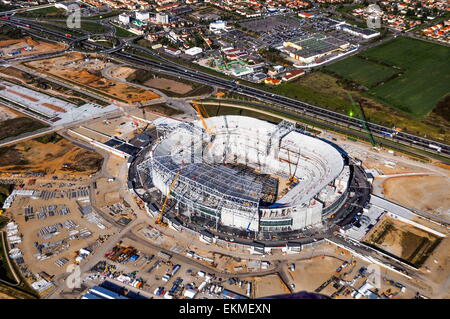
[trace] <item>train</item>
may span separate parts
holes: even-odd
[[[437,152],[441,152],[442,150],[442,148],[438,146],[433,144],[429,144],[429,146],[428,144],[429,148],[435,149]]]

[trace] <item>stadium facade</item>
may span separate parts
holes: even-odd
[[[160,136],[146,151],[145,158],[138,166],[138,172],[153,186],[166,195],[173,184],[170,197],[175,199],[183,215],[188,217],[197,216],[215,223],[238,230],[257,233],[290,232],[322,224],[323,220],[342,206],[348,195],[348,187],[352,174],[345,157],[330,143],[297,130],[293,123],[285,121],[275,124],[249,117],[228,115],[205,119],[207,129],[204,129],[200,121],[189,123],[160,117],[155,123]]]

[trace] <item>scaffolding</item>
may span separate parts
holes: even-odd
[[[162,136],[152,147],[148,158],[138,165],[139,172],[157,188],[163,193],[167,193],[176,173],[180,171],[179,175],[174,183],[170,196],[189,210],[186,215],[200,216],[213,221],[217,228],[219,223],[249,231],[259,231],[259,223],[263,219],[265,229],[280,227],[284,231],[320,221],[322,206],[314,202],[315,196],[339,175],[343,168],[343,160],[338,151],[328,144],[296,131],[294,122],[282,121],[277,126],[267,122],[239,116],[225,116],[206,119],[208,127],[214,127],[213,134],[205,130],[200,121],[194,123],[161,121],[157,126]],[[278,180],[270,175],[292,177],[293,182],[301,179],[281,198],[277,200]]]

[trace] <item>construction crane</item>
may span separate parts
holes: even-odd
[[[156,224],[160,224],[165,225],[165,224],[162,219],[165,209],[166,206],[171,193],[174,186],[176,182],[183,167],[183,165],[178,171],[173,179],[168,191],[168,192],[161,208],[160,212],[156,221]]]
[[[367,123],[364,112],[361,106],[361,103],[356,104],[353,99],[350,93],[348,93],[348,95],[352,104],[353,107],[358,110],[359,116],[363,123],[363,126],[367,132],[369,138],[370,143],[371,141],[372,147],[376,147],[376,143],[372,134],[367,124]],[[353,110],[351,110],[349,115],[351,116],[349,117],[353,117]]]
[[[289,173],[289,178],[291,181],[292,177],[291,164],[290,153],[288,149],[287,151],[288,157]]]
[[[290,153],[288,149],[287,151],[288,156],[289,172],[289,184],[293,184],[293,183],[297,182],[297,178],[295,176],[297,170],[299,158],[299,156],[297,157],[297,161],[294,173],[292,173],[291,166],[292,161],[291,163]]]
[[[192,102],[202,122],[202,124],[205,130],[209,133],[211,133],[211,132],[208,128],[206,124],[206,122],[202,114],[202,110],[206,117],[209,117],[208,113],[206,111],[203,107],[200,107],[199,103],[195,100],[192,101]]]

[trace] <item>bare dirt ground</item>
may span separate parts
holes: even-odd
[[[262,277],[255,277],[253,281],[254,287],[254,298],[258,298],[260,297],[276,295],[289,293],[289,289],[286,286],[282,281],[278,274],[275,274]]]
[[[31,39],[31,37],[27,37],[23,39],[9,40],[0,41],[0,45],[4,54],[3,58],[7,60],[8,59],[20,57],[36,55],[46,53],[50,53],[63,50],[68,46],[63,43],[52,43],[36,40]],[[9,52],[20,50],[20,53],[13,56],[9,56]],[[30,47],[31,49],[30,51],[22,50],[20,49],[26,47]]]
[[[146,123],[132,119],[126,116],[123,116],[105,121],[100,121],[90,124],[83,125],[86,127],[109,136],[115,136],[125,140],[128,140],[132,138],[137,135],[137,133],[144,129],[147,125]],[[98,136],[93,139],[98,139]]]
[[[126,80],[128,77],[130,75],[136,71],[136,69],[128,67],[122,66],[118,66],[120,67],[114,68],[112,69],[111,74],[112,77],[117,78],[122,80]]]
[[[172,80],[164,78],[158,77],[151,79],[143,83],[146,86],[153,87],[151,88],[161,89],[174,92],[174,93],[181,94],[186,94],[192,90],[193,89],[190,85]]]
[[[0,172],[15,172],[30,171],[43,172],[54,175],[86,175],[94,173],[100,169],[102,161],[102,157],[97,153],[80,148],[65,139],[62,139],[54,143],[42,143],[35,140],[30,140],[13,146],[0,149],[1,156],[0,159]]]
[[[374,245],[419,267],[420,267],[432,252],[440,240],[440,238],[423,230],[386,216],[382,221],[367,234],[364,240],[365,241]]]
[[[50,86],[46,88],[42,88],[40,84],[42,80],[30,75],[30,76],[14,67],[9,66],[7,67],[0,67],[1,76],[16,84],[30,88],[33,90],[58,97],[68,99],[75,103],[79,103],[81,101],[88,103],[92,102],[93,100],[73,94],[75,92],[68,88],[64,88],[60,86],[56,89]]]
[[[17,299],[15,298],[10,296],[3,293],[0,293],[0,299]]]
[[[122,200],[119,194],[120,185],[118,185],[115,181],[109,182],[107,178],[101,178],[96,181],[97,185],[96,196],[96,203],[98,207],[102,207],[106,205],[111,205],[118,202]]]
[[[10,119],[16,118],[22,115],[19,114],[21,113],[18,113],[12,110],[5,106],[1,105],[0,106],[0,122]]]
[[[101,76],[101,70],[112,64],[103,61],[94,55],[85,55],[75,52],[53,58],[34,61],[26,63],[25,65],[34,68],[39,72],[74,82],[83,86],[90,88],[94,91],[99,91],[120,101],[125,103],[146,102],[160,97],[152,91],[134,87],[118,81],[109,80]]]
[[[441,176],[410,176],[406,177],[397,177],[387,179],[383,184],[384,193],[387,198],[405,206],[425,211],[443,213],[448,213],[450,209],[450,194],[448,190],[450,183],[450,178]]]
[[[427,278],[440,286],[437,290],[441,291],[434,291],[437,295],[442,294],[438,297],[443,298],[450,298],[450,257],[448,253],[450,249],[450,239],[446,238],[441,243],[436,249],[430,256],[423,266]]]
[[[375,169],[381,174],[387,174],[385,175],[393,174],[408,173],[419,172],[423,172],[427,171],[419,167],[396,161],[390,161],[380,158],[373,156],[369,156],[364,161],[364,166],[370,169]],[[396,163],[392,167],[389,162]]]
[[[316,257],[303,261],[299,261],[295,263],[296,266],[293,272],[287,270],[296,286],[295,291],[313,291],[319,287],[332,276],[335,272],[336,268],[342,264],[342,261],[336,258],[325,256],[320,257]],[[322,292],[326,294],[326,291]]]

